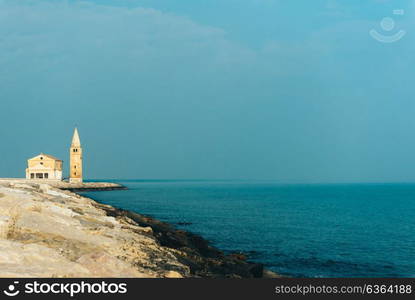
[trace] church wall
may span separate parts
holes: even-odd
[[[29,160],[28,163],[29,168],[32,168],[40,164],[41,164],[46,168],[48,168],[62,170],[62,163],[61,161],[57,161],[46,157],[44,157],[42,161],[40,158],[38,158]]]

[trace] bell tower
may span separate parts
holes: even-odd
[[[82,183],[83,181],[83,175],[82,152],[82,148],[79,135],[77,128],[75,128],[74,134],[72,139],[72,143],[70,149],[70,171],[69,182],[72,183]]]

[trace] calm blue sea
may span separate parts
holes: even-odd
[[[201,235],[212,242],[214,246],[226,251],[241,251],[249,254],[252,260],[264,263],[267,267],[281,274],[299,277],[415,277],[415,184],[289,185],[281,185],[262,182],[163,181],[117,181],[129,187],[127,191],[91,192],[83,194],[101,202],[155,217],[161,220],[176,224],[183,222],[191,224],[178,227]]]

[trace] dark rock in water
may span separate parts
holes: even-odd
[[[247,260],[247,256],[245,254],[241,253],[231,253],[230,256],[234,258],[242,261],[246,261]]]
[[[249,257],[254,257],[260,255],[260,252],[253,250],[249,250],[251,251],[246,252]]]
[[[151,227],[153,232],[152,235],[156,238],[160,245],[178,250],[176,256],[180,262],[188,266],[193,277],[208,278],[258,278],[263,277],[263,271],[264,269],[262,264],[249,262],[246,255],[242,253],[235,253],[227,255],[214,247],[210,246],[208,241],[196,234],[182,230],[179,230],[169,224],[150,217],[138,214],[133,212],[98,204],[100,208],[105,210],[108,215],[118,218],[127,218],[144,227]]]
[[[190,222],[178,222],[177,225],[182,226],[188,226],[194,224]]]

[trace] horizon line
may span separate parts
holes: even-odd
[[[125,181],[160,182],[223,182],[271,182],[283,185],[335,185],[364,184],[415,184],[415,181],[360,181],[362,182],[356,181],[332,182],[295,182],[279,181],[275,179],[179,179],[157,178],[146,179],[134,178],[105,178],[107,179],[99,178],[88,178],[84,181]]]

